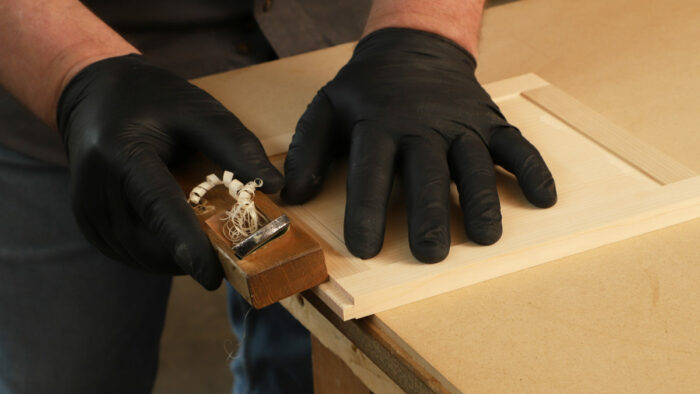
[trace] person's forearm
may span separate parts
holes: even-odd
[[[0,4],[0,75],[0,84],[16,97],[49,126],[55,127],[55,112],[58,99],[63,88],[77,72],[91,63],[110,57],[139,52],[87,9],[77,0],[2,0]]]
[[[478,37],[484,4],[484,0],[374,0],[364,33],[366,35],[376,30],[388,27],[397,27],[412,28],[432,32],[445,37],[459,44],[476,57],[478,50]]]

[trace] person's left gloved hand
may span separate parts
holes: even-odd
[[[315,97],[299,121],[285,164],[286,182],[281,198],[290,203],[303,203],[318,193],[329,166],[336,157],[349,151],[347,194],[344,234],[348,249],[360,258],[373,257],[380,251],[384,236],[387,204],[396,166],[403,176],[406,193],[410,247],[415,257],[422,262],[438,262],[447,256],[450,243],[449,220],[449,189],[452,176],[458,187],[467,235],[478,244],[493,244],[502,234],[500,207],[496,186],[494,163],[515,174],[527,199],[537,207],[549,207],[557,201],[553,179],[539,152],[507,121],[474,76],[476,63],[472,55],[456,44],[438,35],[412,29],[390,28],[374,32],[359,42],[350,61]]]

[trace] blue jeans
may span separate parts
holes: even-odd
[[[239,340],[239,351],[230,364],[234,377],[233,394],[253,393],[270,394],[279,393],[313,393],[310,334],[307,330],[279,304],[274,304],[259,310],[253,309],[228,283],[229,315],[234,332]]]
[[[69,195],[69,174],[67,168],[42,162],[0,146],[0,393],[147,393],[151,391],[157,369],[159,345],[171,283],[170,276],[147,273],[118,263],[103,256],[83,238],[73,218]],[[248,313],[245,301],[235,294],[230,294],[233,329],[240,338],[240,352],[233,362],[235,393],[311,392],[312,388],[309,334],[279,305]]]

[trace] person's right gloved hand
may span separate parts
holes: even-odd
[[[223,168],[233,171],[238,179],[245,181],[260,177],[264,182],[262,192],[276,192],[282,187],[283,177],[270,163],[259,141],[237,118],[210,95],[179,77],[147,63],[140,55],[129,55],[97,61],[80,71],[63,90],[57,109],[57,123],[66,147],[72,179],[72,199],[75,216],[85,237],[105,254],[122,262],[152,271],[191,275],[207,289],[215,289],[220,285],[223,275],[220,263],[183,193],[169,171],[168,166],[181,159],[194,149],[198,149]]]
[[[453,178],[457,187],[467,236],[476,243],[490,246],[502,235],[501,216],[494,163],[515,174],[525,197],[535,206],[545,208],[555,204],[557,197],[554,180],[540,153],[505,117],[475,77],[476,60],[466,49],[442,36],[429,32],[405,28],[384,28],[369,34],[358,43],[350,60],[327,85],[318,92],[299,121],[285,161],[286,182],[280,196],[288,203],[297,204],[306,202],[318,193],[333,161],[348,154],[347,195],[344,229],[344,237],[349,251],[360,258],[372,258],[382,249],[388,204],[395,173],[402,174],[407,213],[409,246],[417,260],[428,263],[440,262],[448,255],[450,244],[450,183]]]

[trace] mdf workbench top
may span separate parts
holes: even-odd
[[[700,285],[700,221],[696,220],[378,314],[374,318],[444,380],[460,390],[470,392],[554,391],[565,392],[641,392],[696,391],[700,385]],[[575,2],[562,0],[526,0],[488,9],[484,21],[477,76],[485,83],[532,71],[643,140],[700,173],[700,5],[696,0],[665,2],[628,0]]]
[[[700,221],[695,220],[380,313],[365,319],[407,360],[421,368],[445,390],[470,392],[553,391],[562,392],[695,391],[700,385],[700,301]],[[700,13],[700,3],[695,0],[664,2],[645,0],[595,0],[580,2],[561,0],[524,0],[488,8],[484,21],[477,74],[482,84],[533,72],[694,171],[700,173]],[[330,77],[350,57],[351,45],[313,54],[303,60],[289,62],[289,73],[269,76],[268,86],[294,89],[305,61]],[[213,93],[235,111],[236,105],[253,105],[250,91]],[[303,91],[296,107],[278,107],[277,111],[300,114],[314,92]],[[223,74],[199,82],[211,91],[227,76]],[[242,116],[242,120],[255,132],[256,122]],[[316,326],[311,315],[305,323]]]

